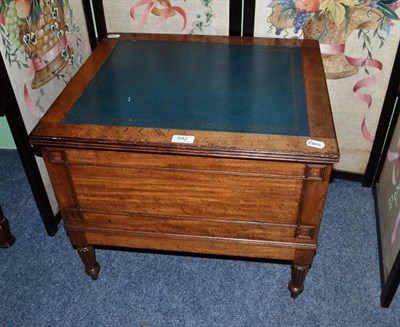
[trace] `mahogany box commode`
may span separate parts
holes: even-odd
[[[30,135],[30,141],[44,158],[69,238],[83,260],[87,274],[96,280],[100,269],[95,257],[95,245],[284,260],[292,261],[292,276],[288,287],[294,298],[302,292],[306,274],[315,254],[320,224],[332,166],[339,158],[338,148],[319,46],[316,41],[229,37],[152,35],[129,34],[116,39],[103,40],[67,86]]]

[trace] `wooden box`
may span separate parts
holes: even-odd
[[[96,280],[99,270],[93,246],[100,245],[286,260],[293,261],[289,290],[294,298],[302,292],[305,277],[316,250],[318,235],[332,164],[338,161],[339,155],[318,43],[313,41],[192,36],[138,35],[132,34],[102,42],[33,131],[29,139],[44,157],[57,197],[68,235],[81,256],[88,274]]]

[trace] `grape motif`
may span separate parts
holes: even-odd
[[[296,33],[305,26],[311,14],[304,10],[303,10],[296,12],[296,16],[295,14],[293,21],[294,32]]]
[[[14,2],[10,2],[8,10],[5,13],[6,22],[6,26],[5,28],[6,30],[9,34],[9,40],[11,44],[22,51],[23,51],[23,46],[20,41],[20,26],[22,22],[22,21],[17,15],[17,10],[15,7]]]

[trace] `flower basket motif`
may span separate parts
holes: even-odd
[[[75,22],[72,8],[68,0],[0,0],[0,40],[5,61],[13,71],[21,80],[21,84],[17,84],[17,90],[22,85],[21,95],[28,110],[34,117],[41,117],[48,108],[49,99],[62,88],[62,83],[67,84],[71,76],[82,63],[91,50],[88,43],[82,38],[80,25]],[[54,79],[61,82],[46,84]]]
[[[296,36],[311,39],[315,39],[320,42],[326,77],[330,79],[341,79],[356,74],[359,69],[350,63],[344,53],[347,39],[355,30],[360,30],[359,37],[364,39],[363,49],[367,52],[365,60],[372,59],[371,48],[371,38],[379,38],[382,47],[385,39],[384,35],[388,34],[392,25],[392,20],[398,20],[399,18],[395,11],[400,7],[400,0],[277,0],[272,1],[272,13],[268,19],[275,28],[276,34],[280,35],[284,30],[293,30]]]
[[[68,6],[68,0],[0,0],[0,24],[3,44],[6,49],[6,58],[10,63],[16,63],[19,68],[29,68],[28,60],[31,60],[31,68],[34,72],[34,76],[31,83],[32,90],[39,88],[57,76],[65,67],[69,60],[73,60],[73,50],[67,45],[65,17],[64,13]],[[18,50],[24,53],[25,60],[20,60]]]
[[[351,76],[358,73],[359,68],[350,64],[346,58],[344,51],[346,42],[351,33],[357,30],[361,30],[365,29],[370,30],[377,28],[379,21],[383,18],[383,14],[376,9],[360,6],[352,10],[349,14],[349,22],[343,21],[338,25],[332,20],[326,22],[320,17],[314,20],[309,20],[303,29],[304,38],[309,39],[318,39],[320,42],[326,77],[330,79],[339,79]]]
[[[64,10],[62,1],[54,0],[40,0],[39,5],[40,12],[37,16],[30,19],[24,20],[20,27],[20,41],[23,45],[26,53],[32,61],[35,72],[31,85],[32,89],[37,89],[51,80],[66,67],[69,57],[73,54],[73,49],[68,47],[65,32],[65,25]]]

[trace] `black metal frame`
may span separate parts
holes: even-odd
[[[54,215],[52,209],[35,157],[33,150],[28,141],[28,135],[25,126],[6,68],[2,57],[0,55],[0,84],[3,88],[0,94],[0,102],[2,105],[1,114],[5,115],[9,126],[18,152],[26,175],[28,179],[31,189],[48,235],[53,236],[58,232],[58,224],[61,218],[60,214]]]
[[[380,300],[381,306],[385,308],[389,307],[400,283],[400,252],[398,253],[392,268],[386,280],[384,270],[382,244],[382,237],[380,227],[379,207],[376,186],[379,182],[380,178],[391,141],[393,137],[396,126],[400,121],[400,45],[399,43],[393,67],[378,126],[370,158],[363,183],[363,186],[372,187],[375,205],[376,223],[380,263],[381,285],[382,290]]]
[[[241,36],[241,31],[242,33],[241,27],[242,21],[241,23],[242,9],[242,0],[232,0],[230,1],[229,16],[229,35],[237,36]]]
[[[374,199],[375,207],[376,223],[377,235],[379,254],[379,261],[381,281],[381,291],[380,302],[382,307],[387,308],[389,307],[396,292],[400,283],[400,253],[398,253],[392,268],[388,275],[386,281],[385,278],[384,265],[382,243],[382,237],[380,227],[380,219],[378,208],[378,199],[377,195],[376,184],[372,188]],[[399,102],[397,107],[400,107]]]
[[[85,19],[88,32],[89,40],[91,47],[92,51],[97,45],[96,32],[95,33],[96,28],[95,24],[96,24],[92,16],[90,0],[82,0],[82,4],[84,12]],[[102,1],[98,1],[99,2],[102,6]]]
[[[363,186],[370,187],[378,180],[383,167],[385,154],[387,153],[395,127],[395,123],[389,124],[392,122],[396,122],[400,109],[398,105],[395,109],[396,98],[400,96],[400,45],[399,43],[397,50],[395,59],[385,98],[382,109],[382,112],[379,120],[376,134],[369,161],[367,165]]]
[[[387,308],[389,307],[396,292],[400,283],[400,252],[397,256],[394,263],[392,268],[386,280],[385,279],[384,266],[383,262],[382,241],[382,237],[380,229],[380,222],[378,208],[378,201],[376,187],[374,186],[372,190],[374,198],[375,206],[376,222],[377,236],[379,252],[379,261],[381,281],[381,290],[380,303],[383,308]]]
[[[245,0],[244,4],[243,23],[243,36],[247,36],[251,37],[254,36],[254,30],[255,14],[255,10],[256,0]]]

